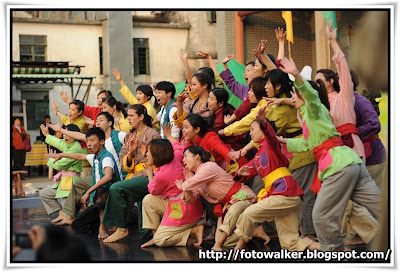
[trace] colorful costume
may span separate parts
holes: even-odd
[[[79,178],[82,171],[82,161],[68,158],[62,158],[54,163],[54,158],[50,158],[47,165],[59,171],[59,173],[54,176],[55,185],[46,187],[39,192],[39,194],[48,214],[61,210],[62,206],[58,203],[57,199],[61,199],[63,205],[67,197],[70,194],[73,184]],[[86,149],[83,149],[78,141],[68,144],[63,140],[49,134],[46,138],[46,143],[58,149],[64,153],[87,153]]]
[[[329,113],[325,106],[321,104],[318,94],[311,86],[308,81],[303,80],[304,84],[301,87],[295,80],[295,86],[300,92],[306,104],[300,108],[303,121],[302,125],[304,138],[287,139],[287,147],[289,151],[299,152],[313,150],[318,162],[318,177],[322,182],[317,199],[314,206],[313,213],[314,226],[321,245],[321,249],[325,251],[343,249],[343,242],[340,231],[342,218],[348,201],[350,199],[369,209],[372,213],[377,214],[380,206],[380,191],[368,173],[366,168],[359,156],[350,148],[344,145],[339,134],[332,123]]]
[[[69,117],[60,113],[60,116],[61,122],[63,125],[74,124],[78,126],[80,130],[81,133],[86,134],[86,133],[88,129],[85,119],[83,115],[81,115],[77,118],[75,120],[71,120]]]
[[[240,214],[256,200],[256,196],[252,190],[247,186],[241,183],[234,181],[232,176],[226,172],[214,162],[206,162],[200,164],[195,171],[195,175],[186,179],[182,186],[184,192],[187,191],[191,191],[194,195],[189,199],[185,200],[185,202],[190,203],[198,198],[200,193],[208,202],[215,204],[214,213],[219,217],[215,239],[217,240],[222,231],[228,234],[228,237],[225,241],[223,246],[228,247],[234,246],[238,241],[238,237],[233,233],[235,229],[237,220]]]
[[[145,145],[149,145],[150,141],[154,139],[161,138],[159,134],[153,129],[149,127],[146,127],[145,131],[138,136],[136,130],[130,133],[125,137],[124,144],[122,148],[126,150],[129,143],[135,137],[139,137],[138,142],[138,147],[132,155],[132,161],[131,165],[127,165],[127,155],[120,152],[120,159],[123,155],[122,163],[123,167],[128,173],[127,177],[123,181],[115,183],[110,187],[109,194],[102,221],[102,225],[115,226],[121,228],[126,228],[126,216],[128,203],[138,203],[138,223],[139,231],[143,236],[148,234],[148,231],[142,231],[142,200],[148,193],[148,178],[145,169],[145,158],[138,149],[144,141]]]
[[[131,105],[139,103],[135,96],[132,93],[126,85],[124,85],[119,91],[122,95]],[[143,106],[145,106],[147,110],[147,114],[151,116],[153,120],[155,120],[157,116],[157,113],[150,101],[148,101],[144,103]],[[159,130],[160,128],[158,124],[156,124],[152,126],[155,130]]]
[[[356,126],[356,117],[354,109],[354,105],[355,101],[353,89],[353,84],[350,72],[344,53],[340,50],[337,54],[332,57],[338,71],[339,79],[340,92],[333,91],[328,93],[328,97],[330,105],[330,113],[332,120],[332,122],[337,130],[341,135],[344,144],[352,148],[357,154],[360,157],[365,161],[365,155],[363,143],[361,142],[360,138],[357,134],[358,132]]]
[[[247,242],[252,239],[252,235],[255,228],[255,223],[262,223],[268,220],[275,219],[278,234],[281,247],[291,250],[302,251],[312,243],[311,239],[305,238],[300,239],[298,232],[298,217],[301,207],[301,198],[303,192],[296,180],[292,177],[288,167],[289,163],[286,157],[282,154],[279,141],[277,140],[272,126],[266,121],[267,128],[263,131],[264,137],[257,143],[259,149],[253,160],[246,165],[252,167],[246,179],[259,175],[263,180],[265,187],[259,192],[258,196],[259,202],[247,208],[239,218],[235,232],[238,236]]]
[[[190,231],[195,224],[203,216],[203,210],[200,198],[189,204],[185,204],[182,199],[183,192],[176,187],[175,180],[185,180],[184,169],[182,163],[184,147],[177,142],[173,142],[174,154],[174,159],[169,163],[158,167],[153,180],[149,182],[148,187],[150,194],[143,199],[143,228],[150,229],[158,229],[154,236],[154,240],[157,246],[171,246],[175,245],[182,246],[186,246]],[[164,216],[160,224],[160,215]],[[179,239],[175,238],[177,235]]]

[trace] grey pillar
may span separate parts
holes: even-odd
[[[134,84],[133,61],[133,48],[132,25],[132,16],[130,11],[108,11],[108,20],[103,22],[103,60],[105,79],[105,89],[109,88],[112,92],[114,97],[119,101],[126,103],[128,102],[126,101],[119,92],[120,86],[119,82],[117,81],[112,72],[115,67],[120,73],[125,83],[131,91],[135,94],[135,90],[133,88]]]

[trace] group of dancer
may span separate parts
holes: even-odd
[[[61,91],[62,99],[69,104],[69,116],[59,113],[57,104],[53,104],[53,110],[63,123],[40,125],[46,143],[59,149],[63,153],[50,153],[48,165],[59,172],[54,178],[55,185],[40,190],[40,196],[48,214],[59,213],[52,223],[59,225],[73,224],[80,208],[100,203],[98,237],[106,243],[117,242],[129,235],[127,217],[130,205],[137,206],[139,234],[150,238],[142,247],[155,246],[163,247],[188,245],[189,237],[194,237],[194,246],[200,246],[204,238],[204,224],[212,226],[212,233],[206,239],[214,239],[213,250],[220,251],[226,248],[243,249],[250,240],[256,237],[268,244],[270,240],[265,228],[265,222],[274,222],[281,247],[293,251],[313,250],[334,251],[345,249],[344,235],[353,234],[346,244],[370,243],[379,230],[378,218],[386,161],[385,150],[378,136],[380,128],[378,116],[369,101],[354,93],[356,86],[343,53],[336,40],[336,31],[330,23],[326,32],[334,53],[333,58],[338,74],[328,69],[319,69],[313,82],[310,73],[299,72],[294,61],[284,56],[285,34],[281,28],[276,29],[279,50],[277,60],[266,52],[267,43],[264,39],[252,52],[256,60],[247,64],[244,72],[245,86],[237,82],[227,65],[234,55],[228,55],[223,61],[223,71],[219,74],[210,55],[200,49],[198,54],[208,60],[210,67],[202,67],[192,76],[185,51],[179,54],[184,65],[187,84],[184,91],[177,95],[173,82],[161,81],[153,86],[139,85],[134,96],[125,84],[118,70],[114,69],[113,74],[121,85],[120,92],[131,105],[127,108],[113,97],[111,91],[100,91],[97,97],[97,107],[88,106],[78,100],[71,100]],[[223,84],[244,102],[236,109],[228,103],[229,95]],[[63,140],[48,134],[49,128],[63,134]],[[83,175],[85,166],[89,170]]]

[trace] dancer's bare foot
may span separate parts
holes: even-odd
[[[152,239],[147,242],[141,245],[141,248],[149,247],[155,245],[154,239]]]
[[[193,227],[189,235],[189,236],[193,236],[196,237],[197,241],[198,242],[194,243],[194,246],[198,247],[199,246],[202,244],[204,228],[204,225],[197,225]]]
[[[348,246],[357,245],[365,245],[365,243],[361,238],[359,235],[356,235],[352,238],[344,241],[344,245]]]
[[[114,233],[117,229],[118,228],[114,226],[114,227],[109,228],[108,230],[110,233]]]
[[[109,236],[104,225],[100,225],[99,230],[98,239],[104,239],[108,237]]]
[[[315,249],[319,251],[321,251],[320,243],[316,242],[313,242],[308,246],[308,250],[309,249],[313,251]]]
[[[258,227],[254,229],[253,234],[253,235],[251,236],[256,237],[263,239],[265,241],[264,244],[265,245],[266,245],[270,242],[270,238],[266,233],[262,225],[259,225]]]
[[[56,225],[71,225],[74,220],[74,218],[70,216],[65,217],[62,221],[61,221],[57,223],[54,224]]]
[[[62,210],[60,210],[57,218],[56,218],[52,220],[51,221],[52,224],[57,223],[63,220],[64,218],[64,212],[63,214]]]
[[[204,241],[214,241],[215,239],[216,227],[212,226],[212,231],[208,236],[204,237]]]
[[[105,243],[109,243],[116,242],[128,236],[129,232],[127,228],[117,228],[115,232],[106,239],[102,241]]]

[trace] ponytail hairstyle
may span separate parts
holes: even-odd
[[[108,122],[112,122],[111,127],[112,129],[114,126],[114,118],[110,113],[106,112],[100,112],[96,117],[96,118],[101,115],[104,115],[106,117],[107,121]]]
[[[287,98],[290,98],[291,96],[290,92],[292,91],[292,83],[288,75],[279,69],[274,69],[269,71],[268,71],[265,77],[267,81],[269,80],[275,90],[276,86],[280,85],[281,87],[276,97],[283,97],[284,94]]]
[[[266,81],[265,77],[259,76],[254,78],[253,78],[249,84],[249,88],[252,89],[253,92],[257,100],[257,101],[261,101],[263,97],[267,97],[267,93],[265,87],[267,80]]]
[[[230,111],[235,109],[234,108],[231,104],[228,103],[229,98],[229,94],[227,90],[223,88],[214,88],[211,92],[214,94],[217,100],[217,103],[219,103],[223,102],[223,106],[222,107],[224,108],[223,112],[223,116],[224,115],[230,114]]]
[[[102,99],[102,103],[106,103],[111,107],[116,106],[116,110],[123,113],[125,119],[127,117],[127,113],[125,109],[125,106],[120,102],[115,99],[115,97],[111,96],[112,97],[107,97]]]
[[[143,120],[144,124],[149,127],[152,127],[152,117],[149,115],[148,115],[146,107],[140,104],[134,104],[129,106],[129,109],[135,110],[135,111],[138,116],[144,115],[144,119]]]
[[[326,81],[331,81],[329,80],[333,79],[333,88],[336,92],[340,92],[340,88],[338,78],[338,74],[333,71],[329,69],[321,69],[317,71],[317,75],[318,73],[322,73],[323,74]]]
[[[200,128],[200,130],[198,133],[199,136],[202,137],[209,131],[210,125],[205,118],[198,114],[191,113],[184,119],[186,120],[190,123],[193,128],[193,129]]]
[[[174,151],[171,143],[166,139],[153,139],[149,144],[148,149],[150,152],[153,158],[153,162],[156,167],[159,167],[164,165],[170,162],[174,159]]]
[[[199,155],[202,163],[204,163],[210,161],[211,157],[211,154],[203,149],[202,147],[198,146],[188,146],[190,147],[185,148],[184,153],[187,150],[194,155]]]

